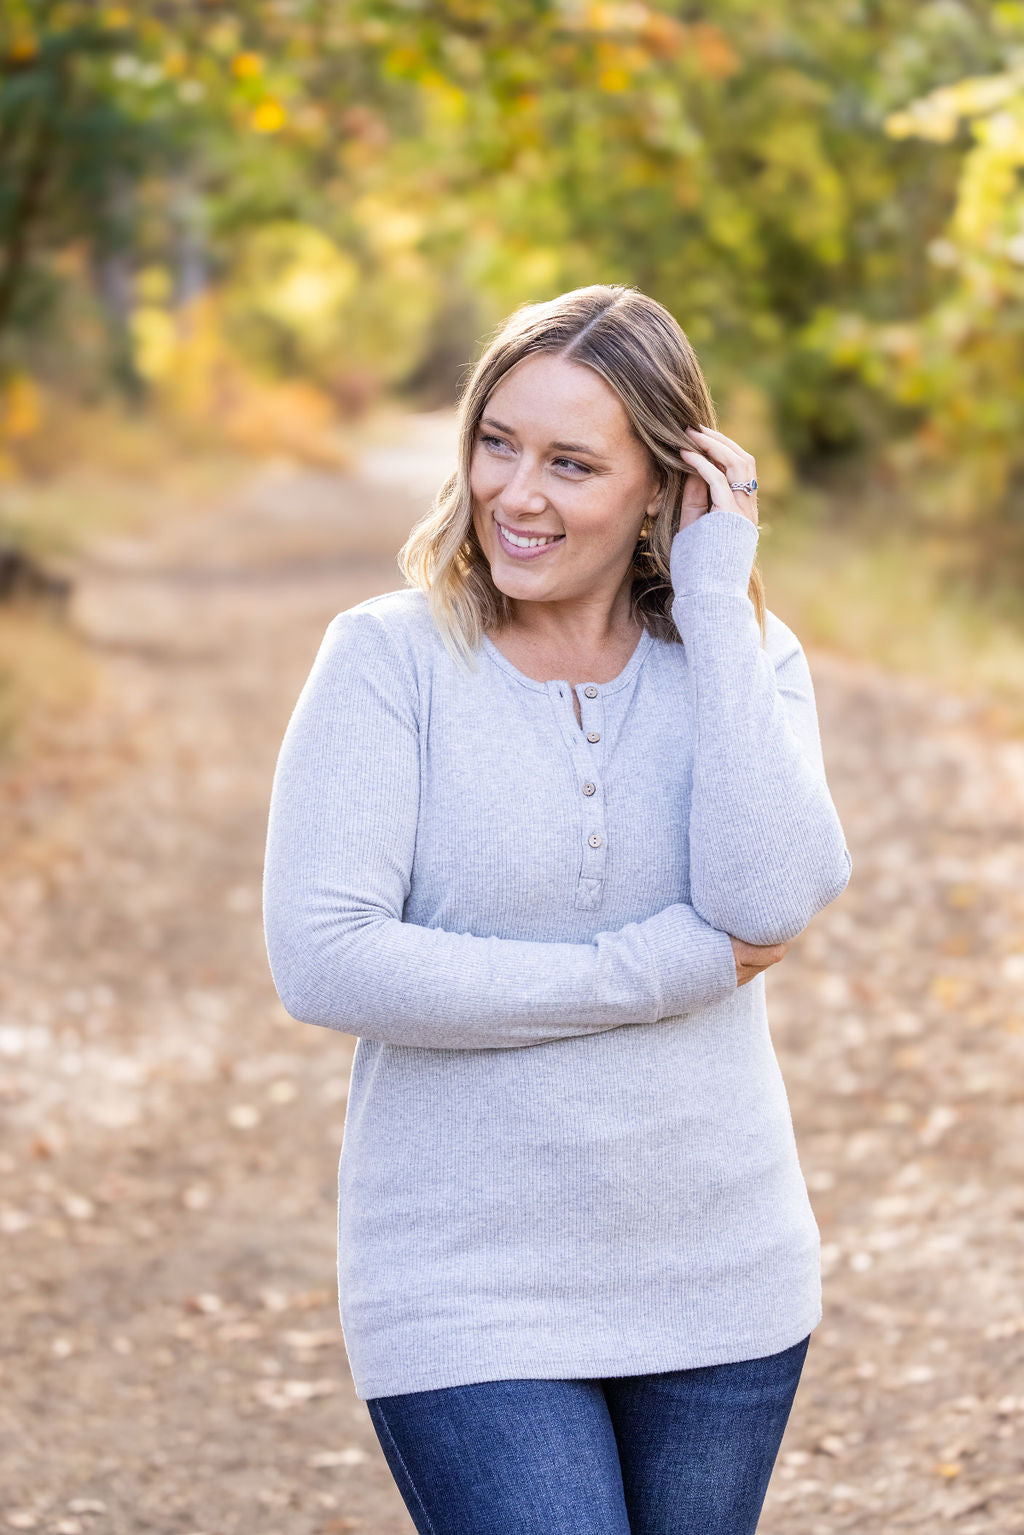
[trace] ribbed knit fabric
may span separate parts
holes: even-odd
[[[682,646],[645,634],[614,681],[576,685],[583,721],[577,726],[568,682],[528,679],[485,637],[470,676],[446,652],[423,593],[410,587],[369,598],[330,622],[284,735],[271,795],[264,879],[264,926],[271,973],[284,1006],[296,1018],[357,1036],[339,1168],[338,1271],[342,1333],[360,1399],[493,1379],[598,1377],[664,1371],[767,1355],[799,1342],[821,1319],[819,1243],[767,1020],[764,973],[739,988],[729,934],[759,945],[793,938],[848,885],[852,863],[825,777],[811,676],[799,639],[771,612],[765,649],[747,588],[759,530],[737,511],[713,510],[676,534],[672,547],[673,616]]]

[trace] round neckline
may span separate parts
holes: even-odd
[[[605,692],[615,691],[630,682],[649,652],[654,638],[650,630],[644,628],[631,656],[619,674],[608,682],[601,683],[587,679],[575,686],[581,687],[593,685]],[[522,684],[537,691],[546,691],[557,683],[562,682],[569,686],[568,679],[558,678],[542,681],[528,676],[517,668],[498,648],[487,634],[483,633],[481,637],[483,649],[499,667]]]

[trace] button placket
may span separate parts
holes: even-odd
[[[587,683],[575,687],[581,710],[580,740],[583,750],[577,758],[579,789],[585,806],[582,821],[583,831],[580,868],[575,904],[577,908],[592,909],[598,905],[602,896],[606,862],[607,840],[605,817],[603,758],[603,701],[600,685]]]

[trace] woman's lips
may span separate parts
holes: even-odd
[[[560,546],[565,536],[561,535],[543,544],[525,548],[509,542],[502,531],[500,524],[495,520],[500,545],[502,550],[511,557],[520,560],[530,560],[538,557]]]

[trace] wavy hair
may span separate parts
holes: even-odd
[[[633,554],[631,612],[656,638],[682,643],[671,614],[670,548],[679,524],[686,469],[679,450],[690,446],[683,429],[717,427],[714,404],[691,344],[677,321],[660,303],[633,287],[619,284],[595,284],[571,290],[550,300],[522,304],[497,327],[459,395],[457,467],[436,493],[431,509],[415,523],[398,555],[398,564],[408,583],[423,590],[444,643],[456,662],[473,671],[483,632],[504,627],[512,617],[509,598],[496,587],[473,524],[470,471],[476,429],[492,391],[512,368],[531,355],[547,352],[592,368],[610,385],[622,403],[634,434],[647,449],[660,483],[658,514],[646,520]],[[764,585],[755,561],[748,588],[764,642],[766,638]]]

